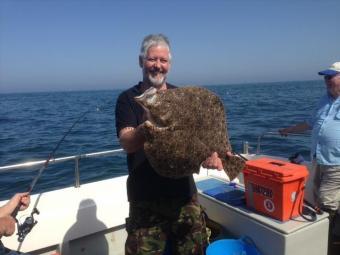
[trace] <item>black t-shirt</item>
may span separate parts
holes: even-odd
[[[129,173],[127,182],[128,200],[130,201],[147,201],[165,198],[190,198],[196,191],[196,187],[192,176],[185,177],[177,179],[173,179],[160,176],[154,171],[146,157],[143,148],[133,153],[127,153],[127,161]],[[136,127],[144,122],[143,117],[144,110],[134,99],[135,96],[139,96],[144,92],[142,89],[142,83],[140,83],[120,94],[117,100],[115,113],[117,136],[119,136],[119,131],[126,127]],[[167,83],[167,89],[175,88],[176,87]]]

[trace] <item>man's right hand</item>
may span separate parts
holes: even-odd
[[[28,192],[24,192],[26,193],[16,193],[6,204],[1,207],[0,208],[0,217],[8,216],[12,214],[17,207],[17,206],[21,205],[20,206],[19,210],[21,211],[27,209],[30,203],[30,196]]]
[[[12,211],[12,213],[19,204],[20,204],[20,209],[18,210],[22,211],[28,208],[28,207],[30,203],[30,196],[28,192],[24,192],[26,193],[17,193],[12,197],[8,203]]]
[[[124,150],[128,153],[132,153],[138,150],[143,147],[145,140],[143,129],[143,123],[135,128],[133,127],[128,127],[124,128],[120,131],[119,136],[120,143]]]
[[[15,229],[15,219],[11,216],[5,216],[0,218],[0,237],[3,236],[10,236],[14,233]]]

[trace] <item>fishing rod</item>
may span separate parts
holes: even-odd
[[[18,220],[16,218],[18,211],[19,211],[22,204],[20,202],[12,213],[11,216],[16,220],[17,224],[18,234],[17,232],[19,242],[23,242],[26,236],[32,229],[37,223],[37,222],[34,218],[34,214],[39,214],[39,210],[37,208],[37,202],[34,206],[30,215],[25,220],[21,225]],[[54,156],[56,152],[62,143],[65,139],[70,133],[77,123],[78,123],[92,110],[88,110],[80,116],[72,125],[62,137],[49,155],[45,162],[39,170],[38,173],[33,179],[27,191],[30,194],[34,188],[38,180],[41,176],[44,171],[48,166],[50,161]]]
[[[11,215],[15,220],[17,224],[18,238],[18,243],[22,243],[27,235],[38,222],[34,219],[34,214],[38,214],[40,213],[37,207],[38,202],[40,198],[40,195],[31,212],[30,216],[26,217],[25,221],[21,224],[16,218],[22,204],[20,202],[11,214]],[[90,112],[92,111],[93,107],[90,107],[89,109],[79,116],[58,142],[57,144],[49,155],[45,162],[39,170],[37,175],[33,179],[27,191],[30,195],[33,190],[37,182],[46,168],[47,168],[51,159],[54,158],[56,152],[59,148],[62,143],[65,139],[71,132],[74,127]],[[97,112],[109,103],[107,102],[101,107],[95,107]],[[112,100],[108,101],[112,103]],[[21,245],[18,246],[21,247]]]

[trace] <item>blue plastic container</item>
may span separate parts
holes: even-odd
[[[240,239],[224,239],[218,240],[212,243],[208,246],[206,251],[206,255],[261,255],[253,242],[249,237],[243,237]]]
[[[209,179],[207,180],[199,181],[197,185],[199,189],[201,189],[203,193],[212,197],[220,201],[230,204],[230,205],[239,206],[245,205],[245,193],[244,189],[241,189],[236,183],[230,182],[228,183],[214,179]]]

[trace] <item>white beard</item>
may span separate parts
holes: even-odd
[[[162,86],[165,82],[167,77],[167,74],[159,73],[157,75],[153,76],[152,73],[146,71],[144,67],[143,70],[143,80],[145,79],[154,87],[158,88]]]
[[[166,79],[166,75],[163,75],[154,77],[150,74],[149,73],[148,78],[151,84],[155,87],[159,87],[164,84],[164,83]]]

